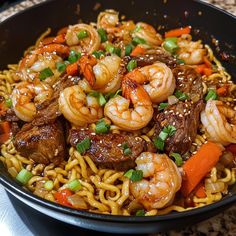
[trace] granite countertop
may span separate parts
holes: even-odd
[[[167,236],[190,235],[194,236],[203,235],[218,236],[222,235],[235,236],[236,234],[236,206],[234,205],[229,209],[222,213],[214,217],[191,227],[188,227],[183,230],[179,231],[173,231],[166,233],[162,233],[151,235],[154,236]],[[19,3],[13,6],[10,5],[8,8],[0,13],[0,22],[4,20],[10,16],[26,8],[38,3],[45,1],[46,0],[27,0]],[[230,12],[231,13],[236,15],[236,0],[203,0],[213,4]]]

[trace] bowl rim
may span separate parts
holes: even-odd
[[[198,215],[224,206],[231,205],[236,202],[236,194],[232,194],[225,197],[221,200],[212,204],[197,208],[181,212],[174,212],[163,215],[149,216],[130,216],[116,215],[96,213],[87,211],[80,210],[64,206],[58,204],[39,197],[35,195],[31,192],[20,185],[15,181],[11,178],[4,175],[0,172],[0,184],[2,184],[6,190],[26,199],[27,200],[40,205],[40,206],[49,208],[51,210],[57,211],[68,214],[74,216],[102,221],[123,222],[135,223],[140,222],[140,223],[161,221],[178,219]],[[41,2],[35,5],[29,7],[19,12],[14,14],[0,22],[0,26],[1,25],[20,15],[33,9],[57,0],[46,0],[48,1]],[[220,12],[236,21],[236,16],[229,12],[225,10],[206,2],[199,0],[191,0],[214,10]],[[14,6],[18,4],[17,3],[12,5]]]

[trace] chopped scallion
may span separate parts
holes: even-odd
[[[75,179],[73,180],[68,183],[67,182],[67,186],[70,190],[75,192],[76,191],[80,190],[82,187],[81,182],[77,179]]]
[[[163,140],[159,137],[155,137],[153,141],[154,144],[157,149],[163,151],[164,150],[164,146],[165,144],[164,140]]]
[[[174,157],[176,165],[179,167],[183,165],[183,160],[180,154],[178,153],[171,153],[170,156],[173,157]]]
[[[66,64],[63,62],[57,62],[56,65],[57,70],[62,73],[63,72],[66,70]]]
[[[78,39],[80,40],[88,37],[89,35],[87,31],[85,30],[80,31],[77,35]]]
[[[116,47],[114,50],[114,52],[117,56],[121,57],[121,48]]]
[[[9,98],[5,100],[5,103],[7,107],[11,108],[12,106],[12,100],[13,99]]]
[[[158,109],[158,111],[161,111],[165,109],[168,105],[168,103],[160,103]]]
[[[209,99],[216,100],[218,99],[218,96],[215,90],[211,89],[210,88],[205,98],[206,101],[211,100]]]
[[[74,63],[75,62],[81,57],[81,53],[77,53],[75,50],[71,50],[69,55],[68,60],[70,63]]]
[[[76,145],[77,151],[81,154],[83,154],[90,148],[91,144],[91,140],[88,138],[86,138],[80,142]]]
[[[136,182],[142,180],[143,176],[143,171],[141,170],[135,170],[131,169],[127,171],[124,175],[126,177],[130,179],[131,181]]]
[[[120,146],[124,149],[123,150],[124,155],[128,155],[132,154],[132,150],[130,148],[127,143],[124,143]]]
[[[142,28],[142,26],[141,25],[137,25],[133,31],[133,33],[139,32]]]
[[[178,64],[183,65],[185,64],[185,61],[181,59],[178,59],[176,60]]]
[[[107,34],[105,30],[102,28],[98,29],[97,31],[101,39],[101,41],[102,43],[106,41],[107,41],[108,37],[107,39]]]
[[[138,37],[134,37],[132,41],[132,42],[135,46],[139,44],[146,44],[146,41],[142,38]]]
[[[98,100],[100,106],[104,106],[106,104],[106,100],[103,94],[101,93],[99,93]]]
[[[175,98],[176,96],[179,100],[184,101],[190,98],[188,96],[187,94],[180,91],[181,90],[176,90],[178,91],[175,91],[174,96],[175,94]]]
[[[115,48],[112,44],[108,44],[105,46],[105,50],[110,53],[113,54],[115,50]]]
[[[164,49],[172,54],[176,53],[176,52],[179,48],[179,46],[177,44],[177,38],[175,37],[171,38],[166,38],[163,44]]]
[[[164,141],[167,139],[168,135],[168,133],[166,132],[164,132],[164,130],[160,132],[159,137],[160,138]]]
[[[128,56],[130,55],[133,49],[133,46],[131,44],[127,44],[129,45],[126,45],[125,50],[125,55]]]
[[[54,185],[53,181],[51,180],[49,180],[44,183],[44,188],[49,191],[53,189]]]
[[[115,96],[121,95],[121,91],[122,92],[120,89],[118,90],[114,93],[109,93],[105,95],[105,97],[106,101],[107,101],[112,98],[117,97]]]
[[[141,209],[136,212],[136,216],[145,216],[145,211],[142,209]]]
[[[131,71],[137,67],[137,61],[133,59],[131,60],[130,60],[127,66],[127,70],[130,72]]]
[[[21,184],[26,185],[31,178],[32,178],[33,174],[25,169],[22,169],[18,174],[16,177],[16,178]]]
[[[104,51],[100,50],[98,51],[94,51],[93,54],[97,59],[100,59],[100,57],[105,55]]]
[[[39,77],[39,78],[41,81],[44,80],[49,77],[54,75],[54,74],[50,68],[49,67],[44,69],[40,72]]]
[[[110,125],[105,122],[104,119],[100,119],[102,120],[99,120],[96,124],[95,132],[98,134],[104,133],[108,133],[110,129]]]
[[[175,134],[176,130],[176,128],[174,126],[170,125],[167,126],[163,128],[163,132],[167,133],[169,137],[170,136],[173,136]]]

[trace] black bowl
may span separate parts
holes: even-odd
[[[54,32],[64,26],[78,22],[79,17],[86,22],[95,21],[98,12],[104,9],[115,9],[129,18],[138,21],[144,21],[156,26],[163,25],[163,31],[181,26],[191,25],[194,29],[193,33],[195,38],[200,38],[212,47],[218,58],[222,58],[223,53],[226,60],[223,64],[232,75],[236,79],[236,43],[234,37],[236,34],[236,18],[229,14],[212,6],[198,1],[182,0],[157,1],[153,0],[146,1],[140,0],[134,0],[130,1],[122,0],[116,1],[100,0],[101,6],[97,11],[93,10],[97,1],[89,0],[84,1],[80,0],[54,0],[40,4],[18,14],[5,21],[0,24],[0,68],[5,68],[7,64],[16,63],[21,57],[24,50],[35,42],[37,38],[46,28],[51,27]],[[40,198],[34,195],[17,184],[9,175],[4,167],[0,163],[0,183],[12,194],[23,202],[35,209],[47,215],[67,223],[81,227],[100,231],[116,233],[150,233],[170,230],[184,227],[193,224],[217,214],[230,206],[236,202],[236,186],[230,189],[230,194],[220,201],[208,206],[181,213],[173,213],[161,216],[143,217],[137,217],[115,216],[98,214],[67,208]],[[213,44],[214,39],[218,39],[218,45]]]

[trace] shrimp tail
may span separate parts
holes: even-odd
[[[96,80],[96,78],[93,71],[93,66],[96,65],[97,61],[95,57],[91,56],[82,56],[79,60],[80,71],[88,82],[92,88],[95,84]]]

